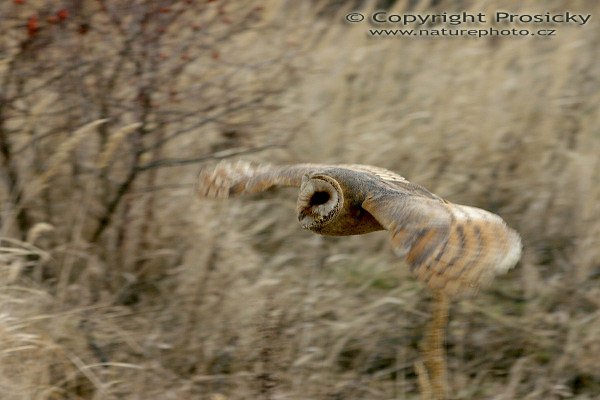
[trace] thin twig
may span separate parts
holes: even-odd
[[[137,167],[138,172],[144,171],[155,168],[166,167],[172,167],[186,165],[211,160],[219,160],[240,155],[243,155],[260,151],[271,148],[281,148],[285,145],[277,144],[269,144],[261,146],[246,148],[241,150],[237,149],[230,149],[198,157],[188,158],[169,158],[157,160],[148,163]]]

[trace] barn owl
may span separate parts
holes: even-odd
[[[213,167],[201,170],[198,182],[198,193],[200,197],[220,198],[261,192],[278,186],[299,188],[296,209],[298,221],[303,228],[319,234],[336,236],[357,235],[382,230],[389,232],[393,249],[398,256],[404,259],[416,278],[432,289],[451,296],[473,293],[492,280],[495,275],[506,272],[518,262],[522,248],[520,236],[498,216],[482,209],[451,203],[389,170],[365,165],[335,165],[301,164],[283,166],[271,165],[256,165],[241,161],[236,163],[222,162]]]

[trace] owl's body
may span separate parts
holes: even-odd
[[[334,165],[300,164],[285,166],[260,165],[256,166],[244,162],[232,163],[222,162],[212,169],[200,171],[199,194],[204,197],[223,198],[240,194],[261,192],[277,186],[300,187],[297,205],[297,215],[302,227],[319,234],[339,236],[363,234],[384,229],[389,231],[395,252],[406,261],[417,278],[433,289],[440,290],[450,295],[473,292],[490,281],[496,274],[505,272],[516,264],[521,255],[521,243],[519,235],[511,229],[496,215],[477,208],[453,204],[392,172],[381,168],[361,165]]]

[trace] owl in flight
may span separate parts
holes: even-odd
[[[282,166],[272,165],[255,165],[245,162],[222,162],[213,167],[201,170],[198,182],[198,196],[221,199],[241,194],[258,193],[278,186],[299,188],[296,211],[301,226],[316,233],[335,236],[358,235],[380,230],[388,230],[393,248],[398,256],[404,259],[415,277],[432,289],[450,295],[474,293],[498,274],[506,272],[518,262],[522,248],[520,236],[497,215],[477,208],[450,203],[425,189],[386,169],[363,165],[337,165],[299,164]]]

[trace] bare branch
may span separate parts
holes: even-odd
[[[273,148],[283,148],[285,145],[275,144],[268,144],[266,145],[242,149],[231,149],[202,156],[193,158],[174,158],[162,159],[151,162],[138,167],[138,171],[144,171],[155,168],[166,167],[173,167],[192,164],[212,160],[219,160],[241,155],[249,154]]]

